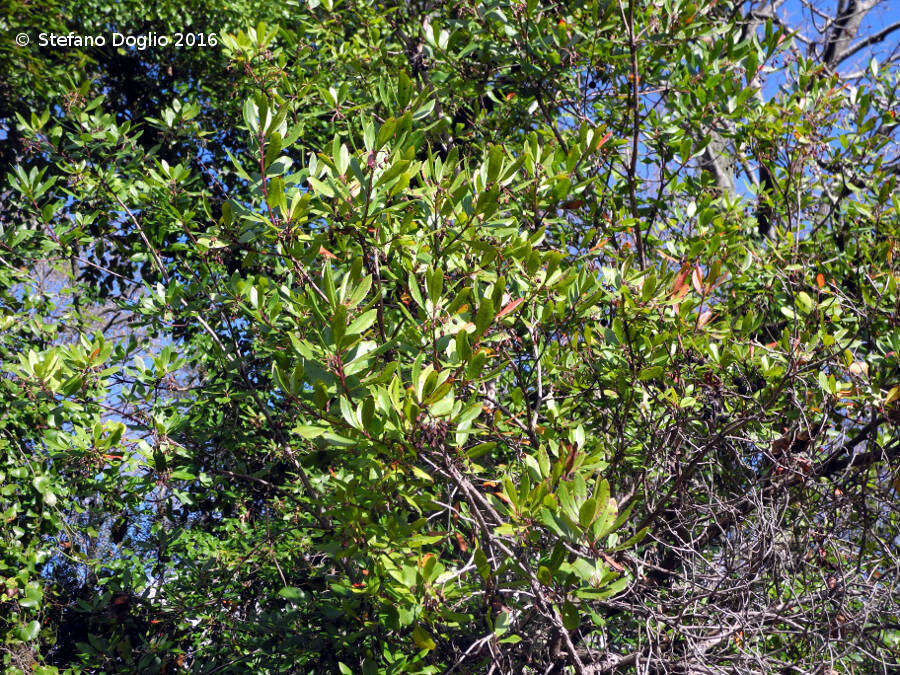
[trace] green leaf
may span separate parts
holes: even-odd
[[[429,297],[433,302],[437,302],[440,298],[443,291],[443,286],[444,276],[442,271],[438,268],[432,268],[428,273],[426,277]]]
[[[375,144],[377,149],[380,149],[388,140],[392,138],[397,126],[397,120],[391,116],[380,126]]]
[[[16,637],[23,642],[29,642],[35,640],[40,632],[41,626],[40,621],[34,620],[25,624],[19,624],[15,631]]]
[[[347,319],[347,310],[345,305],[338,305],[335,310],[331,324],[333,344],[340,345],[343,338],[346,333],[347,327],[346,321]]]
[[[408,287],[411,296],[420,307],[424,308],[425,304],[420,291],[416,277],[410,272],[408,276]]]
[[[796,295],[797,302],[803,314],[809,314],[814,307],[814,302],[810,296],[805,291],[801,291]]]
[[[497,446],[497,442],[486,442],[475,445],[466,452],[466,456],[470,459],[475,459],[489,452]]]
[[[475,334],[482,335],[493,320],[495,314],[494,301],[490,298],[484,298],[478,306],[475,322],[476,329]]]
[[[107,439],[107,448],[113,448],[118,444],[122,437],[126,427],[120,423],[114,423],[112,427],[110,434]]]
[[[311,176],[306,179],[315,193],[324,197],[330,199],[335,197],[335,191],[327,184]]]
[[[43,597],[43,591],[37,586],[30,586],[26,588],[24,597],[18,600],[19,605],[26,608],[33,609],[40,607]]]
[[[38,475],[33,478],[32,483],[34,487],[39,493],[44,494],[52,492],[52,487],[50,479],[47,475]]]
[[[564,627],[568,630],[573,631],[578,629],[580,625],[580,615],[578,610],[573,603],[567,600],[564,603],[562,607],[561,616]]]
[[[499,176],[502,168],[504,152],[502,146],[496,145],[492,145],[489,151],[487,181],[490,184],[495,182]]]
[[[295,587],[283,587],[278,593],[279,596],[289,600],[302,600],[306,598],[306,593],[299,588]]]
[[[279,209],[283,212],[287,212],[287,206],[283,179],[280,176],[272,178],[268,181],[267,198],[267,204],[273,209]]]
[[[597,500],[593,498],[590,498],[583,502],[579,511],[579,523],[582,528],[587,528],[593,523],[597,513]]]
[[[436,644],[429,634],[424,629],[417,625],[413,630],[412,636],[416,646],[425,651],[432,651],[436,646]]]
[[[435,403],[431,405],[430,410],[431,415],[438,417],[446,416],[452,412],[455,401],[452,390]]]
[[[359,427],[359,423],[353,410],[347,398],[342,396],[339,401],[339,405],[341,412],[343,418],[351,428],[358,429]]]
[[[363,300],[371,288],[372,284],[372,278],[370,274],[361,279],[359,283],[355,288],[346,302],[348,309],[352,310]]]
[[[347,334],[351,335],[360,334],[366,330],[375,322],[377,315],[377,309],[372,309],[355,318],[347,328]]]
[[[482,549],[477,547],[474,554],[474,561],[477,570],[482,579],[486,581],[490,579],[491,575],[491,569],[487,559]]]
[[[324,434],[326,430],[324,428],[305,425],[301,425],[293,428],[293,430],[303,438],[310,439],[316,438]]]

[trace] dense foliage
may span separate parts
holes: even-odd
[[[424,0],[195,3],[188,23],[181,4],[55,0],[44,5],[14,0],[0,14],[5,34],[32,34],[32,46],[0,45],[0,123],[6,176],[0,202],[0,654],[9,672],[887,672],[900,667],[898,512],[900,445],[900,218],[897,51],[850,73],[842,67],[892,34],[860,36],[862,8],[847,2],[809,48],[767,3],[626,0],[429,2]],[[40,47],[37,31],[97,35],[111,33],[215,32],[215,44],[200,48]]]

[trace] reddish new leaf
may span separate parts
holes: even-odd
[[[510,313],[516,309],[524,300],[523,298],[519,298],[510,302],[498,312],[495,319],[499,319]]]
[[[703,295],[703,274],[701,269],[699,265],[695,267],[691,276],[692,284],[694,289],[698,294]]]
[[[686,295],[689,290],[686,281],[690,270],[690,266],[684,265],[676,276],[672,288],[671,295],[679,300]]]

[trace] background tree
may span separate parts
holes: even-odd
[[[13,671],[624,672],[891,671],[898,663],[896,527],[900,332],[897,328],[896,52],[851,73],[853,60],[888,41],[893,24],[867,25],[878,5],[841,3],[815,39],[794,31],[788,5],[619,2],[326,2],[202,5],[184,26],[181,7],[59,2],[42,11],[14,3],[3,17],[9,32],[215,32],[215,46],[178,50],[0,48],[13,105],[1,111],[9,173],[0,211],[0,356],[0,447],[4,666]]]

